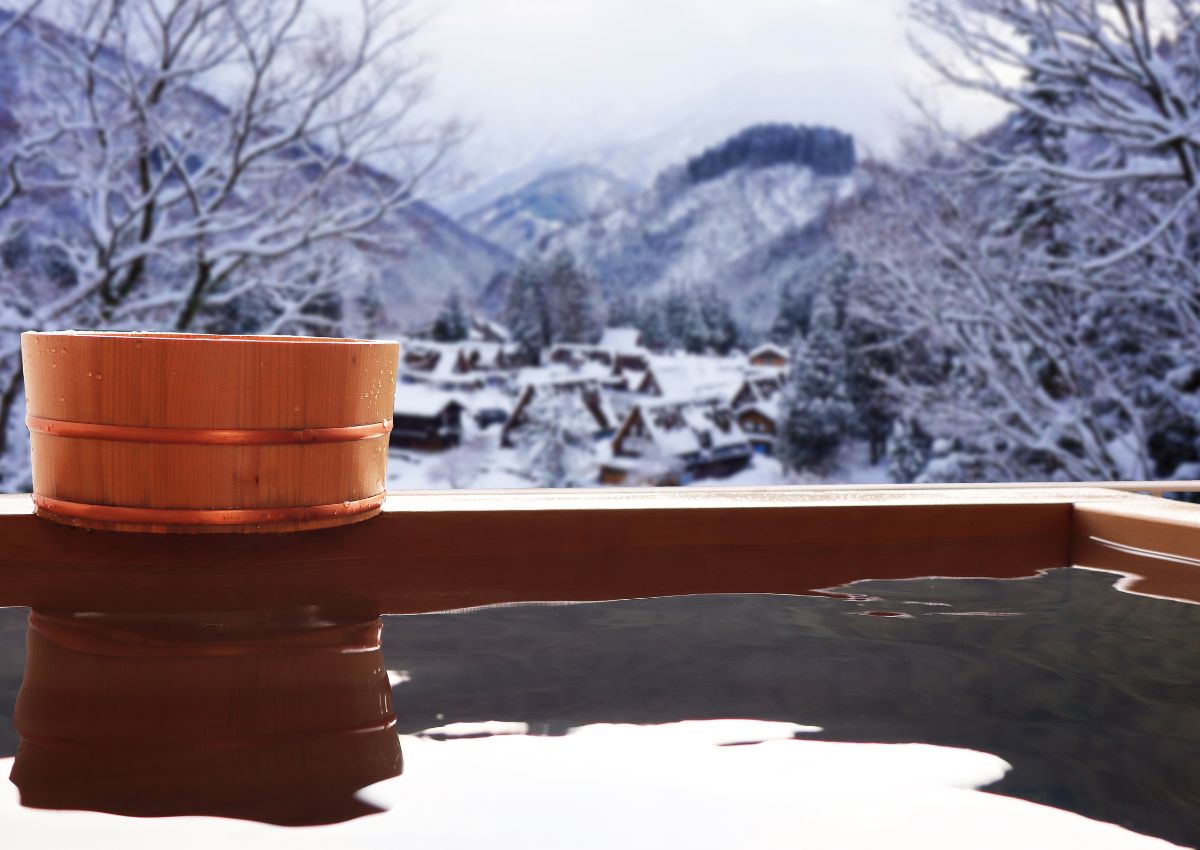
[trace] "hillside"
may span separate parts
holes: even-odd
[[[831,129],[764,125],[749,129],[661,174],[653,186],[624,206],[580,224],[561,229],[544,240],[543,252],[570,250],[610,294],[655,295],[713,285],[732,302],[740,320],[754,330],[764,330],[774,318],[782,289],[799,273],[804,260],[827,242],[826,219],[831,206],[857,192],[865,180],[855,163],[853,139]]]
[[[638,192],[637,187],[601,168],[589,165],[576,165],[550,171],[515,190],[472,210],[459,219],[464,227],[517,255],[537,244],[547,235],[563,228],[575,226],[597,215],[603,214],[630,203]]]

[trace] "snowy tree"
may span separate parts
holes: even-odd
[[[888,356],[872,368],[882,389],[895,400],[905,421],[915,418],[928,433],[929,455],[919,480],[1141,478],[1155,468],[1161,474],[1197,455],[1193,389],[1176,379],[1196,366],[1200,310],[1200,194],[1195,167],[1200,153],[1200,28],[1192,2],[1146,3],[1135,0],[913,0],[912,12],[923,31],[917,50],[950,83],[997,98],[1013,110],[997,128],[967,139],[936,127],[918,137],[898,169],[873,165],[874,192],[840,228],[843,246],[861,261],[849,303],[850,319],[868,328],[869,347]],[[901,475],[910,476],[915,466],[900,458]]]
[[[786,466],[799,471],[826,471],[834,455],[852,427],[853,413],[846,386],[847,372],[846,353],[837,325],[836,311],[829,298],[821,294],[814,301],[810,332],[807,336],[797,336],[792,352],[789,380],[784,390],[781,419],[776,448],[778,457]]]
[[[641,303],[638,315],[637,327],[640,331],[643,345],[652,350],[660,351],[671,346],[671,339],[664,312],[664,305],[659,299],[647,298]]]
[[[530,362],[537,363],[542,349],[550,345],[552,340],[552,331],[547,300],[547,270],[544,264],[535,258],[523,261],[515,271],[508,285],[504,310],[504,321],[509,329],[512,341],[520,347],[523,356]]]
[[[968,454],[987,452],[989,474],[1003,480],[1062,478],[1081,479],[1125,477],[1140,471],[1126,468],[1111,444],[1126,433],[1144,446],[1148,427],[1146,412],[1132,393],[1116,352],[1083,337],[1097,299],[1093,292],[1045,286],[1045,266],[1035,254],[1021,250],[1020,236],[996,234],[994,224],[1009,207],[1010,195],[975,186],[969,174],[914,166],[912,173],[878,170],[874,199],[854,228],[854,249],[861,252],[865,273],[856,276],[850,308],[855,319],[876,330],[892,347],[891,370],[876,375],[884,389],[900,401],[900,413],[918,417],[933,438],[944,438]],[[971,462],[963,468],[980,473],[985,466]]]
[[[594,281],[579,267],[571,254],[564,251],[555,255],[546,266],[545,281],[548,318],[553,342],[578,343],[596,343],[603,332],[604,320],[598,292]]]
[[[80,327],[335,334],[357,327],[355,313],[375,274],[362,251],[386,243],[390,217],[410,203],[419,184],[461,135],[454,125],[423,125],[414,117],[426,91],[426,78],[406,47],[415,30],[402,19],[403,4],[362,0],[355,11],[332,23],[306,0],[84,0],[53,4],[54,20],[0,12],[2,101],[0,212],[5,245],[13,243],[12,222],[20,222],[18,237],[28,248],[27,261],[8,265],[0,281],[0,297],[6,308],[0,341],[0,396],[12,402],[0,409],[0,441],[8,431],[22,394],[17,330]],[[37,272],[49,263],[58,270],[50,279]],[[5,468],[14,469],[18,459],[3,452]]]
[[[585,487],[596,481],[595,447],[593,437],[596,427],[595,420],[588,411],[583,396],[578,392],[547,387],[537,391],[523,413],[522,427],[515,432],[514,441],[525,472],[537,487]]]
[[[454,342],[466,339],[470,329],[470,320],[463,306],[461,296],[457,291],[453,291],[447,298],[434,321],[431,331],[433,339],[440,342]]]
[[[607,313],[607,324],[611,327],[638,327],[640,323],[640,311],[638,301],[631,293],[623,291],[618,293],[609,301]]]
[[[556,342],[573,343],[594,343],[602,336],[604,325],[603,311],[596,284],[576,263],[571,255],[564,251],[548,259],[537,257],[526,258],[519,266],[508,286],[504,315],[514,341],[520,345],[526,357],[536,359],[540,351]]]
[[[739,327],[733,316],[732,308],[728,300],[721,296],[714,287],[706,287],[701,289],[696,298],[702,322],[705,328],[705,342],[707,347],[718,354],[725,355],[738,346],[741,335]]]
[[[889,478],[898,483],[907,483],[915,481],[925,470],[931,456],[932,442],[916,420],[908,418],[894,420],[888,439],[886,451]]]
[[[836,244],[830,247],[824,247],[801,259],[796,265],[796,270],[781,291],[778,310],[769,334],[771,340],[781,345],[789,345],[797,334],[808,334],[814,296],[821,292],[837,304],[844,299],[843,283],[853,262],[853,256],[839,249]]]
[[[1200,329],[1200,246],[1193,237],[1200,222],[1200,18],[1191,0],[1156,3],[1134,0],[914,0],[911,13],[927,35],[916,46],[929,64],[955,85],[990,96],[1013,108],[1016,132],[959,142],[978,155],[973,165],[985,175],[1018,189],[1015,208],[1030,210],[1025,226],[1045,228],[1047,210],[1062,211],[1067,200],[1079,226],[1070,239],[1044,238],[1026,246],[1059,286],[1072,286],[1082,274],[1088,284],[1137,300],[1157,300],[1176,312],[1192,339]],[[1065,261],[1059,254],[1068,243],[1080,254]]]

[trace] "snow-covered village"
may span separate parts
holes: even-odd
[[[401,375],[396,394],[389,484],[399,488],[637,485],[675,485],[695,482],[782,483],[785,475],[775,455],[782,392],[789,374],[789,351],[769,343],[748,352],[732,351],[722,356],[653,351],[643,346],[636,328],[607,328],[595,344],[561,343],[527,357],[504,326],[485,320],[470,320],[466,338],[455,343],[408,337],[402,341]],[[868,480],[875,472],[847,445],[839,461],[854,465],[855,480]]]

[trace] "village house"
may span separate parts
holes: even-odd
[[[510,342],[511,338],[509,330],[499,323],[475,315],[471,315],[468,338],[473,341],[489,342],[506,344]]]
[[[735,409],[734,415],[739,427],[746,436],[755,452],[772,456],[774,453],[781,409],[781,397],[777,394],[767,400],[755,402]]]
[[[790,354],[785,348],[773,343],[765,343],[752,350],[748,356],[749,362],[752,366],[769,367],[788,367],[790,360]]]
[[[786,373],[779,369],[754,369],[749,372],[732,398],[731,405],[735,409],[768,401],[775,397],[783,388],[786,378]]]
[[[485,386],[504,387],[509,385],[512,375],[527,363],[516,347],[509,344],[485,341],[446,343],[406,339],[402,343],[399,373],[405,379],[429,383],[448,391],[471,391]]]
[[[645,483],[659,485],[676,485],[707,478],[724,478],[745,470],[755,450],[739,427],[732,412],[717,405],[640,404],[631,409],[612,440],[610,458],[601,466],[600,484]]]
[[[396,388],[392,428],[389,443],[397,447],[427,451],[441,451],[457,446],[461,442],[463,405],[452,395],[423,383],[399,383]]]
[[[649,353],[640,346],[640,332],[635,328],[607,328],[596,344],[558,343],[549,348],[546,359],[551,364],[578,366],[586,362],[599,363],[612,368],[615,375],[619,375],[622,369],[631,369],[644,372],[648,365]]]
[[[546,357],[546,361],[551,364],[571,366],[580,366],[587,362],[599,363],[608,367],[612,367],[614,359],[612,352],[594,345],[569,343],[557,343],[550,348]]]
[[[676,404],[707,403],[729,405],[745,378],[746,364],[745,359],[702,356],[675,355],[653,358],[635,390],[638,394],[656,397],[663,402]]]
[[[475,314],[471,314],[468,321],[466,338],[462,341],[473,342],[488,342],[506,344],[510,342],[511,338],[510,332],[504,325]],[[409,339],[434,342],[434,330],[435,322],[431,321],[409,329],[406,334]]]

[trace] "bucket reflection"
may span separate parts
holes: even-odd
[[[139,616],[36,611],[30,615],[25,673],[13,720],[21,741],[11,776],[24,805],[39,808],[78,809],[136,816],[215,815],[286,825],[311,825],[340,822],[380,811],[355,797],[356,790],[401,773],[402,761],[388,679],[380,648],[381,621],[310,607],[285,611],[206,615]]]

